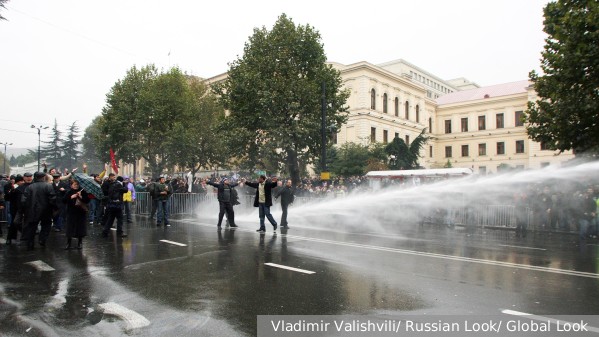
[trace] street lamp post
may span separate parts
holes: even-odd
[[[4,164],[3,173],[6,174],[7,174],[6,168],[7,154],[7,145],[13,145],[13,143],[3,142],[5,143],[0,143],[0,145],[4,145]]]
[[[38,155],[37,170],[39,173],[40,169],[41,150],[41,129],[48,129],[48,126],[43,126],[41,125],[38,127],[34,125],[31,125],[31,128],[37,129],[38,133]]]

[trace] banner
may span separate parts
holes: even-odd
[[[115,174],[118,174],[118,167],[116,163],[114,152],[112,148],[110,148],[110,152],[111,166]]]

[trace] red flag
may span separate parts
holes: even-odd
[[[118,175],[118,167],[116,163],[114,152],[112,148],[110,148],[110,152],[111,164],[112,168],[116,175],[117,173]]]

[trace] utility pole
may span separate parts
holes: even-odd
[[[48,129],[48,126],[43,126],[41,125],[38,127],[34,125],[31,125],[31,128],[37,129],[38,133],[38,156],[37,167],[37,171],[40,172],[40,168],[41,150],[41,129]]]
[[[7,145],[13,145],[13,143],[3,142],[5,143],[0,143],[0,145],[4,145],[4,164],[3,173],[6,174],[7,174],[6,168],[7,154]]]
[[[322,147],[321,176],[321,180],[325,181],[330,179],[330,174],[328,171],[326,163],[326,147],[327,143],[326,132],[326,84],[323,80],[322,87],[322,101],[321,108],[322,112],[321,119],[321,143]]]

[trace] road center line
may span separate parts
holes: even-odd
[[[554,324],[558,324],[562,325],[567,324],[578,324],[581,322],[573,322],[565,321],[560,319],[560,320],[554,318],[542,316],[526,313],[505,309],[507,310],[500,311],[504,314],[516,316],[523,317],[534,320],[546,322],[550,322]],[[592,332],[599,333],[599,328],[590,326],[586,326],[585,329]]]
[[[537,250],[546,251],[547,249],[542,248],[528,247],[524,246],[506,245],[500,245],[498,246],[507,247],[518,248],[522,249],[526,249]]]
[[[451,260],[455,261],[468,262],[496,266],[544,272],[590,278],[599,279],[599,274],[596,273],[584,272],[546,267],[512,263],[508,262],[487,260],[442,254],[402,249],[345,242],[310,237],[306,237],[287,234],[280,235],[293,239],[299,239],[303,241],[321,243],[358,248],[402,254]],[[214,226],[204,223],[193,222],[193,223],[208,227]]]
[[[188,245],[186,244],[184,244],[172,241],[166,240],[159,240],[162,242],[168,243],[174,245],[185,247]]]
[[[272,263],[266,263],[264,264],[273,267],[289,270],[307,274],[313,274],[316,272],[307,270],[281,265]]]
[[[36,260],[38,261],[33,261],[25,263],[25,264],[33,266],[36,269],[40,271],[54,271],[55,269],[50,266],[42,261],[40,260]]]
[[[144,327],[150,324],[150,321],[143,316],[136,312],[113,302],[109,302],[98,305],[104,310],[104,314],[117,316],[126,322],[128,329],[134,329]]]

